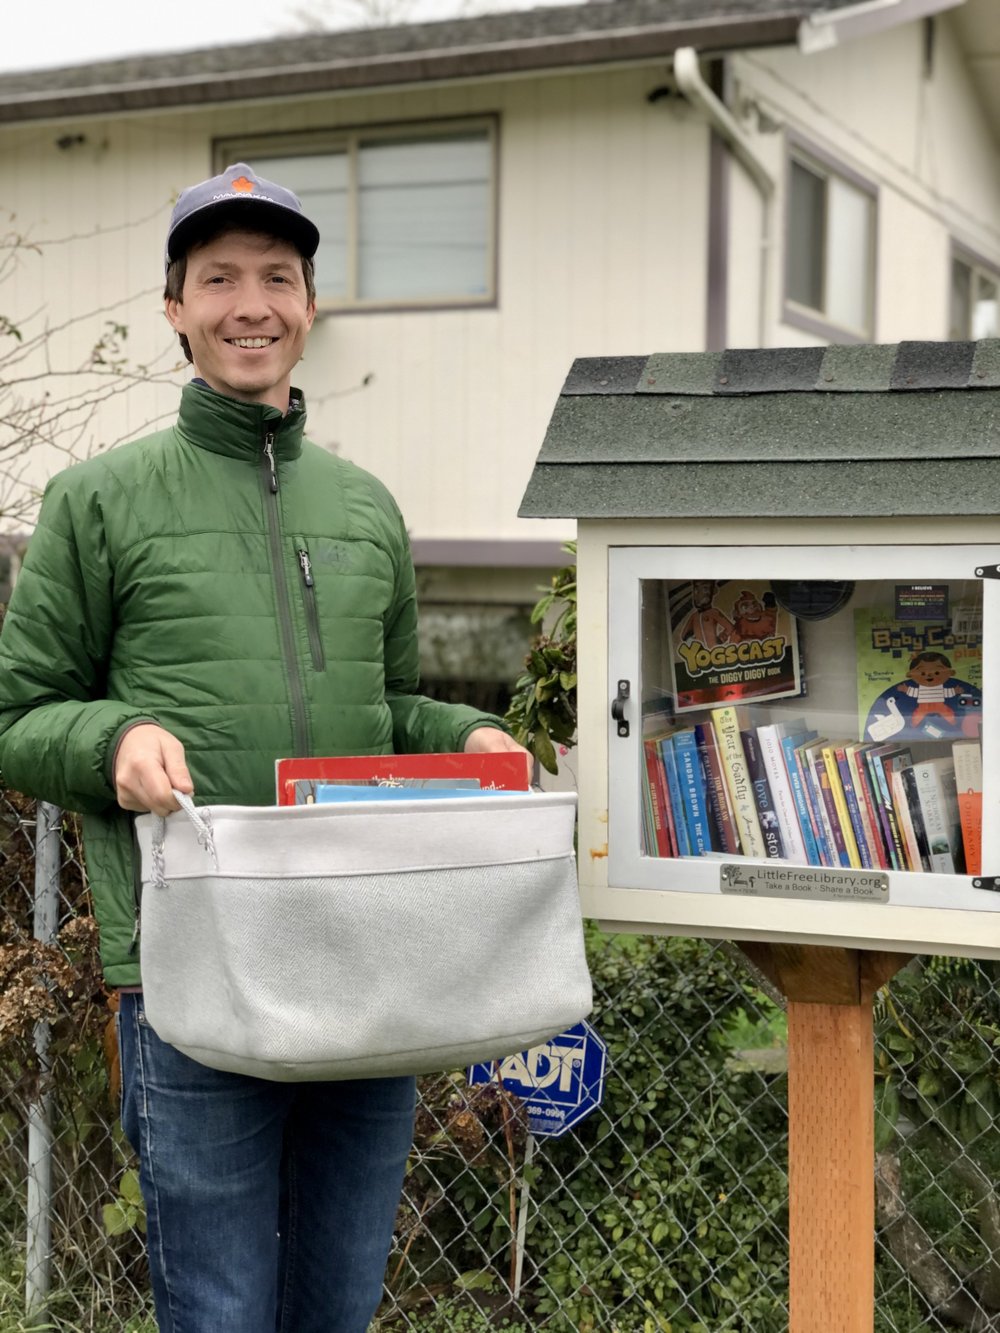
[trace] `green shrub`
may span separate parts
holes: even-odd
[[[410,1322],[386,1312],[382,1327],[430,1332],[499,1327],[545,1328],[556,1333],[778,1333],[786,1328],[786,1080],[733,1064],[727,1031],[742,1023],[775,1024],[774,1009],[750,986],[733,979],[731,963],[712,946],[697,940],[605,936],[591,931],[589,950],[597,1000],[593,1021],[609,1048],[604,1104],[573,1132],[538,1143],[533,1165],[523,1172],[523,1124],[505,1139],[497,1100],[476,1103],[485,1091],[496,1100],[497,1089],[463,1090],[459,1079],[438,1102],[439,1138],[423,1133],[407,1194],[423,1202],[422,1234],[408,1247],[406,1280],[393,1288]],[[530,1181],[531,1197],[519,1305],[510,1305],[511,1182]],[[464,1311],[465,1324],[448,1324],[442,1311]],[[424,1310],[434,1292],[442,1299],[433,1313]]]
[[[737,1072],[730,1067],[724,1029],[739,1009],[753,1006],[753,992],[734,981],[730,967],[706,942],[684,938],[619,938],[597,942],[590,952],[599,1000],[593,1021],[608,1045],[609,1072],[603,1106],[575,1132],[545,1147],[544,1158],[554,1176],[567,1182],[539,1211],[528,1242],[540,1312],[549,1313],[553,1330],[606,1329],[608,1310],[625,1317],[655,1311],[673,1333],[743,1329],[766,1333],[786,1328],[786,1091],[783,1076],[769,1081],[753,1070]]]

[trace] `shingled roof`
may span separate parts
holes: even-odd
[[[800,23],[813,16],[857,6],[855,0],[593,0],[588,4],[540,8],[451,21],[298,36],[12,74],[0,74],[0,123],[302,94],[668,56],[681,45],[709,52],[795,42]]]
[[[761,514],[808,517],[1000,514],[1000,338],[985,341],[792,348],[576,360],[558,401],[519,512],[526,518],[700,518]]]

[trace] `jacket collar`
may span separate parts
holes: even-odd
[[[217,454],[256,461],[260,455],[265,435],[274,432],[274,457],[284,460],[297,458],[301,452],[306,416],[304,398],[299,390],[292,388],[289,409],[285,415],[270,405],[246,403],[222,395],[199,379],[184,385],[177,425],[177,432],[190,443]]]

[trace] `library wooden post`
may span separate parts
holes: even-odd
[[[610,929],[732,939],[789,999],[791,1322],[793,1333],[864,1333],[872,1328],[874,1253],[872,995],[914,953],[1000,957],[1000,712],[983,686],[1000,640],[1000,340],[982,342],[776,349],[589,359],[575,362],[559,399],[520,510],[522,516],[578,519],[580,871],[584,911]]]

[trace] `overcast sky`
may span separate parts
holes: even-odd
[[[5,0],[3,17],[0,68],[2,72],[84,63],[105,58],[253,40],[304,31],[295,14],[302,9],[327,18],[330,27],[360,26],[359,14],[366,2],[372,9],[393,12],[401,22],[451,17],[457,13],[511,10],[536,7],[538,0],[234,0],[170,0],[166,6],[138,0]],[[581,0],[544,0],[548,4],[577,3]]]

